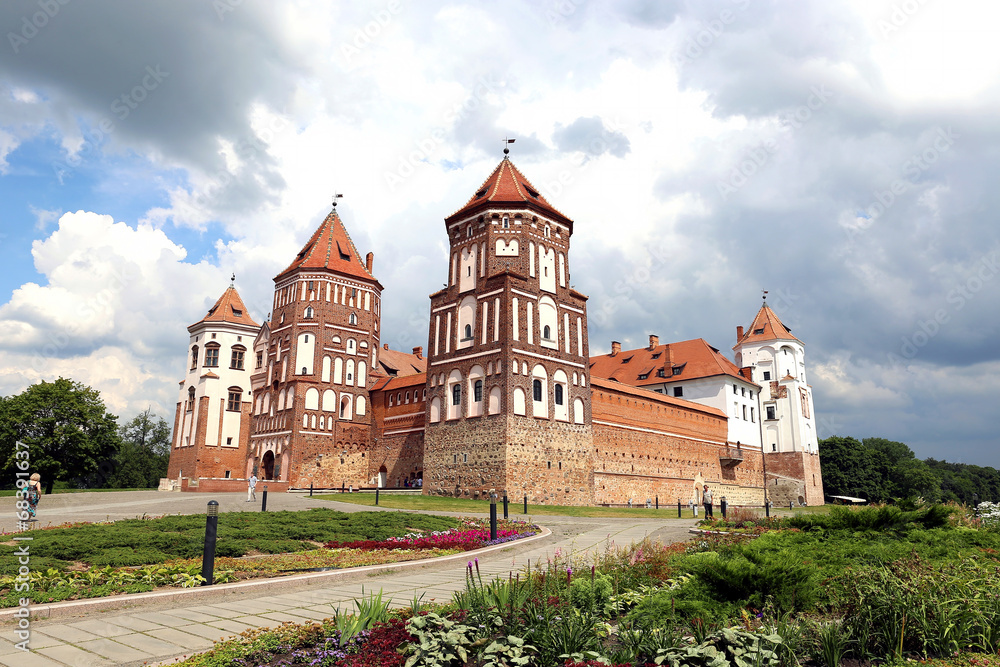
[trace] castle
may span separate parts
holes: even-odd
[[[276,277],[271,319],[258,326],[231,285],[203,318],[188,328],[190,369],[181,384],[166,488],[207,491],[240,490],[254,472],[274,489],[388,487],[421,484],[424,494],[483,498],[492,490],[536,503],[575,505],[695,501],[704,482],[734,505],[762,505],[766,493],[772,502],[824,502],[811,394],[805,375],[804,346],[764,303],[747,331],[738,326],[734,363],[702,339],[663,344],[652,334],[647,347],[627,351],[613,341],[610,354],[590,357],[586,297],[571,286],[570,245],[575,223],[546,200],[506,156],[464,206],[444,219],[450,247],[446,287],[430,295],[427,345],[405,353],[381,343],[381,286],[374,273],[372,252],[361,257],[335,207],[284,271]]]

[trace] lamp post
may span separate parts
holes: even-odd
[[[218,518],[218,509],[219,505],[217,501],[212,500],[208,502],[207,509],[206,527],[203,556],[202,576],[205,580],[202,585],[213,585],[214,581],[214,563],[216,547]]]
[[[497,539],[497,495],[495,491],[490,491],[490,536],[491,541]]]

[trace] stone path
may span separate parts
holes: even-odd
[[[408,606],[415,596],[423,596],[423,601],[445,601],[465,586],[465,567],[472,554],[462,554],[447,561],[440,559],[416,565],[385,566],[302,577],[283,578],[196,589],[193,595],[179,590],[131,601],[129,608],[105,609],[108,600],[49,606],[50,618],[31,620],[31,654],[15,649],[14,620],[7,613],[0,641],[0,665],[24,666],[161,665],[210,648],[215,642],[252,627],[275,626],[286,621],[301,623],[331,617],[335,608],[353,609],[353,600],[379,590],[397,606]],[[545,516],[537,520],[551,532],[545,537],[498,547],[477,556],[484,580],[520,571],[528,562],[537,563],[560,553],[583,557],[601,552],[613,543],[626,544],[650,536],[668,542],[688,539],[692,520],[606,519]],[[339,509],[358,509],[354,506],[275,494],[289,507],[303,508],[316,503]],[[194,497],[198,505],[208,501],[203,494],[183,494],[183,503]],[[93,505],[109,503],[88,496]],[[182,494],[160,494],[169,498]]]

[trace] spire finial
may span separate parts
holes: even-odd
[[[342,198],[344,194],[335,193],[333,196],[332,207],[335,211],[337,204],[337,199]]]
[[[231,283],[230,287],[233,288],[234,288],[235,282],[235,273],[232,273],[231,278]]]
[[[768,290],[763,290],[762,288],[762,295],[763,303],[766,304],[766,300],[768,292]]]
[[[515,142],[515,139],[511,139],[504,137],[506,138],[502,141],[505,143],[505,147],[503,150],[505,157],[510,153],[509,149],[507,146]]]

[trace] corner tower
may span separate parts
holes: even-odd
[[[251,383],[248,351],[260,327],[253,320],[234,286],[230,285],[202,319],[189,326],[188,371],[180,386],[173,432],[173,441],[168,468],[168,478],[193,480],[206,479],[232,479],[241,477],[247,452],[250,428]]]
[[[749,328],[737,327],[737,342],[733,349],[737,366],[748,369],[752,380],[761,386],[761,433],[766,469],[768,495],[773,502],[786,505],[789,500],[800,503],[823,504],[824,499],[811,385],[807,385],[803,343],[793,335],[767,304],[765,300]]]
[[[592,445],[586,298],[570,286],[569,249],[574,222],[550,205],[506,156],[465,205],[444,220],[450,246],[447,287],[431,295],[424,470],[425,493],[477,497],[493,489],[519,498],[524,493],[536,502],[555,504],[590,504],[593,498]]]
[[[255,345],[256,369],[254,376],[253,432],[247,468],[263,478],[284,481],[291,487],[338,487],[351,484],[358,486],[368,483],[366,455],[372,438],[371,410],[368,401],[369,372],[377,363],[382,285],[372,275],[373,254],[369,253],[363,261],[334,207],[289,266],[275,278],[275,293],[271,321],[262,328]]]

